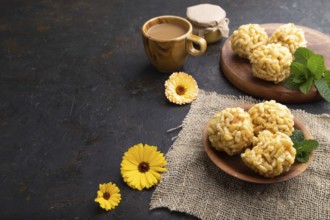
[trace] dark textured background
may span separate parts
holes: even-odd
[[[170,104],[164,96],[164,83],[168,75],[157,72],[148,62],[144,52],[140,34],[140,26],[151,17],[167,14],[185,16],[186,7],[204,2],[202,1],[161,1],[65,0],[53,1],[49,0],[35,1],[1,0],[0,5],[0,167],[1,172],[0,195],[0,219],[189,219],[193,217],[162,209],[149,211],[149,203],[153,189],[140,192],[130,189],[122,180],[120,173],[120,164],[123,153],[131,146],[139,142],[157,145],[165,154],[172,143],[171,139],[176,133],[167,134],[165,131],[180,124],[189,110],[189,105],[181,106]],[[224,0],[208,2],[222,6],[227,12],[232,31],[242,24],[251,23],[293,23],[306,26],[330,35],[330,0],[311,1],[307,0],[293,1]],[[197,81],[200,88],[207,91],[215,91],[222,94],[244,95],[226,80],[219,69],[219,62],[221,42],[208,47],[206,54],[200,57],[189,57],[182,70],[192,75]],[[122,201],[115,210],[108,212],[103,211],[94,200],[99,183],[110,181],[116,183],[121,189]],[[319,102],[288,106],[292,108],[300,108],[312,113],[330,113],[329,104],[323,101]]]

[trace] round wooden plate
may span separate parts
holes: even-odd
[[[244,164],[240,156],[240,155],[229,156],[224,152],[220,152],[214,149],[211,144],[208,138],[207,131],[207,124],[203,131],[203,136],[202,140],[206,152],[211,161],[218,167],[226,173],[241,180],[248,182],[260,184],[268,184],[280,182],[288,180],[293,178],[299,175],[304,172],[311,163],[314,158],[314,154],[312,151],[308,162],[304,163],[295,162],[290,168],[289,171],[278,176],[273,178],[266,178],[256,173]],[[295,117],[294,120],[294,128],[302,131],[304,135],[305,139],[313,139],[313,138],[309,131],[299,119]],[[249,104],[245,105],[237,106],[242,108],[247,111],[253,104]]]
[[[312,89],[308,94],[304,94],[299,91],[286,89],[282,84],[283,83],[276,84],[259,79],[252,76],[251,65],[248,59],[241,58],[232,51],[230,38],[228,38],[222,48],[220,60],[221,69],[228,80],[237,88],[250,95],[260,98],[270,100],[272,99],[284,103],[304,103],[318,100],[322,98],[314,87]],[[307,47],[314,51],[316,53],[324,56],[327,68],[330,68],[330,37],[318,31],[305,27],[296,25],[296,27],[303,28],[307,42]],[[278,23],[272,23],[259,25],[264,28],[269,36],[282,24]]]

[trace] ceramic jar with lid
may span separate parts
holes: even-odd
[[[191,6],[187,8],[186,15],[188,20],[192,23],[193,27],[193,32],[194,34],[204,38],[209,43],[214,43],[218,41],[223,37],[228,37],[229,31],[229,20],[226,16],[226,12],[218,5],[206,4],[198,4],[200,5]]]

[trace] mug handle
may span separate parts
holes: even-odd
[[[197,56],[201,55],[202,54],[206,51],[207,45],[206,40],[203,38],[195,35],[191,35],[187,37],[187,42],[186,44],[187,48],[187,52],[192,55]],[[198,49],[195,48],[193,44],[194,43],[198,44],[200,48]]]

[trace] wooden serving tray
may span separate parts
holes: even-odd
[[[220,66],[227,79],[236,87],[247,94],[260,98],[268,100],[272,99],[284,103],[304,103],[319,100],[322,98],[314,86],[308,94],[304,94],[296,90],[290,90],[283,87],[282,83],[276,84],[253,77],[250,63],[248,59],[241,58],[232,51],[230,37],[225,42],[222,49],[220,59]],[[295,25],[295,26],[304,30],[306,41],[307,39],[307,47],[316,53],[324,56],[326,67],[330,68],[330,37],[318,31],[302,26]],[[278,23],[260,24],[260,26],[264,28],[269,36],[280,26],[284,24]]]
[[[283,173],[280,175],[273,178],[266,178],[254,172],[253,170],[246,166],[242,160],[240,155],[229,156],[224,152],[220,152],[216,150],[211,144],[208,138],[207,131],[208,123],[203,130],[203,135],[202,139],[203,145],[207,155],[214,164],[223,171],[228,174],[238,179],[248,182],[260,184],[271,184],[286,181],[290,179],[294,178],[300,175],[309,167],[312,162],[314,158],[314,152],[311,153],[309,159],[306,163],[295,162],[290,168],[288,172]],[[313,139],[313,137],[306,126],[303,123],[303,122],[296,117],[294,117],[294,128],[302,131],[305,139]],[[246,104],[237,106],[243,108],[246,112],[254,104]]]

